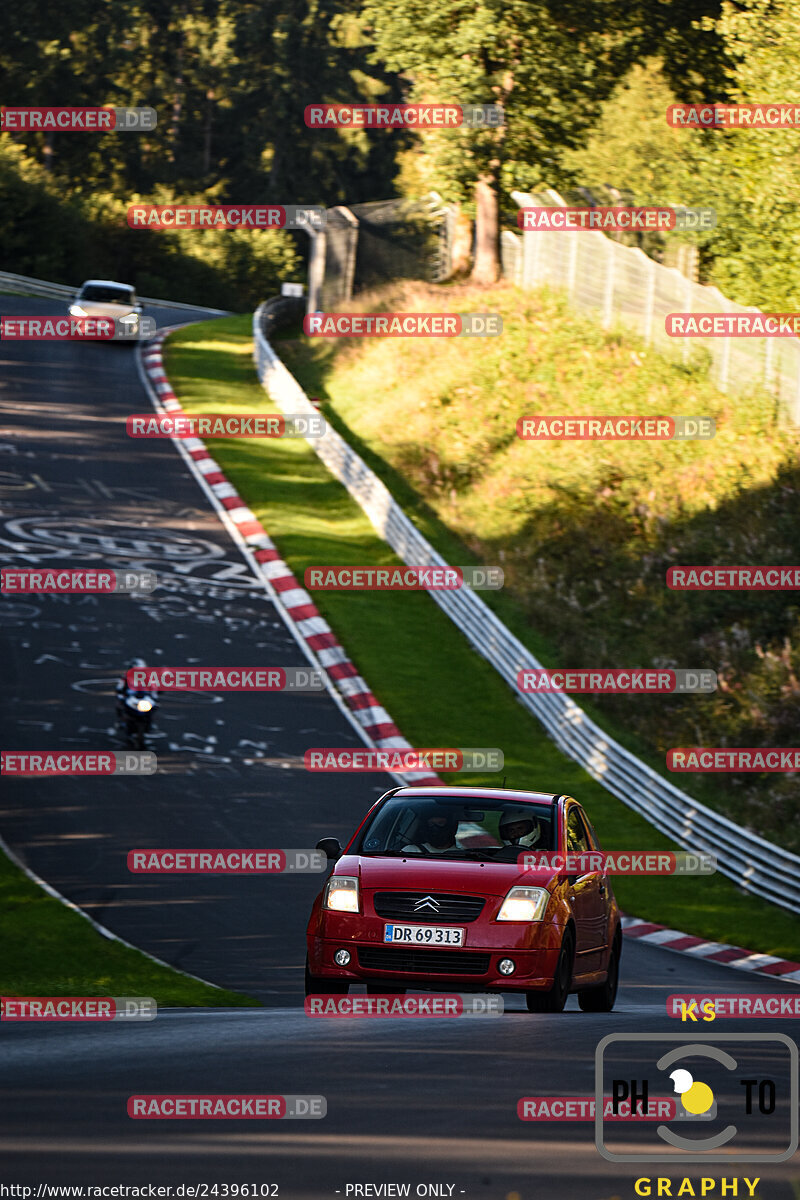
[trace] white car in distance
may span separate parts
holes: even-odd
[[[116,338],[137,340],[143,331],[143,325],[154,324],[151,318],[142,318],[142,307],[132,286],[112,281],[91,279],[84,282],[69,306],[69,314],[75,317],[110,318],[115,320]]]

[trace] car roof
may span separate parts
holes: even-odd
[[[88,279],[82,283],[81,288],[91,285],[96,286],[103,286],[117,288],[123,288],[129,290],[134,290],[133,285],[116,281],[105,280],[101,279]]]
[[[495,800],[502,799],[520,803],[555,804],[561,797],[562,793],[548,793],[499,788],[489,788],[481,786],[463,786],[422,786],[407,786],[401,787],[392,792],[392,796],[411,797],[428,797],[433,798],[442,797]]]

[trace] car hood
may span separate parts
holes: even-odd
[[[139,306],[122,303],[103,302],[87,300],[75,300],[71,304],[78,305],[92,317],[122,317],[140,311]]]
[[[398,858],[362,857],[355,855],[346,855],[336,864],[335,875],[360,875],[362,888],[374,890],[434,890],[469,894],[474,893],[495,896],[505,895],[511,886],[518,885],[547,887],[557,875],[553,870],[523,871],[514,863],[497,863],[469,861],[450,861],[431,858],[420,861],[418,857]]]

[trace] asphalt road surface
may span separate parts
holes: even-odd
[[[263,1010],[164,1011],[154,1023],[94,1025],[3,1025],[0,1047],[0,1185],[220,1185],[248,1184],[285,1199],[404,1195],[530,1200],[553,1196],[589,1200],[633,1197],[635,1179],[671,1178],[673,1196],[687,1176],[700,1196],[700,1179],[739,1184],[725,1195],[750,1195],[744,1179],[760,1178],[759,1200],[789,1200],[799,1193],[800,1163],[749,1163],[737,1154],[779,1152],[788,1135],[789,1072],[786,1046],[754,1043],[753,1032],[793,1034],[793,1021],[721,1021],[691,1027],[699,1041],[713,1045],[718,1034],[737,1033],[738,1073],[714,1087],[723,1112],[742,1112],[740,1077],[774,1080],[776,1112],[739,1117],[729,1163],[609,1163],[595,1148],[593,1122],[521,1122],[516,1103],[526,1095],[591,1096],[597,1043],[608,1033],[681,1034],[687,1028],[665,1016],[667,995],[687,991],[796,994],[797,988],[642,944],[625,943],[618,1008],[610,1015],[582,1014],[573,997],[562,1015],[530,1015],[511,999],[503,1017],[448,1020],[310,1020],[302,1011],[303,930],[320,877],[135,877],[126,870],[131,847],[311,847],[325,833],[345,838],[371,799],[392,783],[386,778],[307,777],[300,760],[310,745],[356,745],[356,734],[328,696],[231,694],[165,697],[153,743],[161,766],[157,775],[137,778],[6,780],[0,805],[0,833],[29,866],[115,933],[184,970],[261,998]],[[169,442],[127,440],[124,416],[149,409],[129,347],[7,343],[1,347],[0,560],[3,566],[109,566],[156,570],[163,586],[150,597],[1,597],[4,749],[121,749],[113,727],[113,683],[126,659],[139,654],[152,664],[304,666],[305,660]],[[174,1093],[322,1095],[328,1104],[325,1120],[132,1121],[125,1106],[130,1095]],[[644,1077],[650,1049],[634,1043],[615,1046],[614,1070],[623,1078]],[[609,1130],[615,1148],[656,1153],[651,1126]],[[2,313],[54,312],[52,301],[0,297]],[[151,310],[161,324],[178,323],[182,313]]]

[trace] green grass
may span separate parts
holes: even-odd
[[[505,318],[502,338],[283,340],[280,353],[307,391],[322,398],[324,413],[375,470],[429,539],[451,560],[502,564],[506,577],[503,595],[487,594],[486,601],[544,664],[554,667],[684,666],[716,669],[719,688],[712,696],[600,697],[580,702],[610,734],[662,774],[667,749],[677,745],[792,746],[800,726],[800,610],[796,593],[679,593],[665,588],[665,572],[672,563],[796,563],[800,554],[800,434],[779,422],[775,398],[755,392],[726,397],[709,381],[706,351],[695,347],[688,362],[656,352],[625,332],[603,329],[594,318],[576,313],[557,294],[519,291],[505,284],[486,294],[467,287],[435,289],[412,283],[368,297],[357,307],[430,310],[451,307],[497,311]],[[516,417],[527,414],[706,414],[717,420],[717,435],[710,441],[658,443],[522,442],[515,436]],[[794,777],[783,775],[696,775],[686,784],[697,799],[789,849],[800,851],[800,797]]]
[[[205,984],[156,963],[138,951],[103,937],[87,920],[46,893],[0,851],[0,897],[2,956],[0,963],[0,994],[7,996],[146,996],[154,998],[159,1008],[182,1006],[227,1007],[259,1005],[253,998]]]
[[[498,746],[504,751],[508,786],[564,792],[577,796],[587,807],[605,848],[666,849],[671,844],[643,819],[612,796],[555,747],[490,666],[470,649],[462,635],[427,594],[320,592],[313,597],[371,687],[413,746]],[[208,442],[212,454],[261,521],[300,580],[307,565],[386,565],[399,563],[360,510],[303,440],[220,439]],[[614,891],[627,912],[709,938],[795,959],[800,958],[800,940],[795,917],[760,900],[746,897],[721,876],[701,878],[617,878]],[[234,317],[193,326],[170,336],[166,344],[165,365],[168,377],[185,410],[189,413],[274,411],[255,376],[251,356],[250,317]],[[445,530],[434,542],[453,562],[468,561]],[[461,782],[497,784],[502,781],[493,775],[462,775]],[[503,610],[513,611],[507,598]]]

